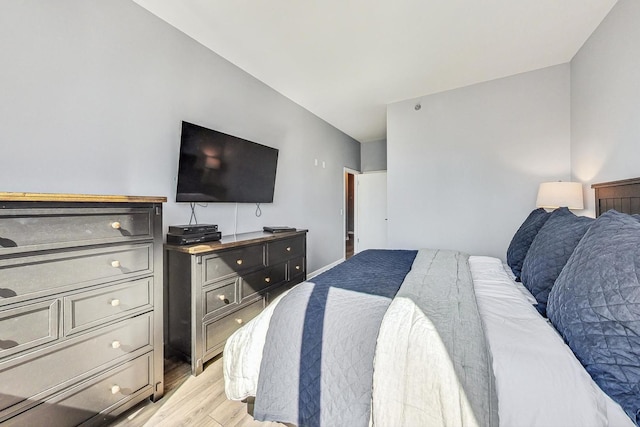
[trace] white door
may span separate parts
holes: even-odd
[[[379,249],[387,247],[387,171],[361,174],[356,176],[357,188],[357,219],[356,244],[355,251],[360,252],[367,249]]]

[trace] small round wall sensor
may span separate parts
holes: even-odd
[[[417,111],[421,109],[421,104],[419,103],[415,105],[414,109]]]

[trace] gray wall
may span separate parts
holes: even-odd
[[[636,0],[620,0],[571,61],[571,160],[574,179],[585,183],[586,207],[592,215],[595,208],[590,184],[640,176],[640,2]]]
[[[505,258],[506,249],[513,234],[529,212],[534,208],[539,182],[551,180],[567,180],[570,176],[570,73],[569,64],[565,64],[389,105],[388,110],[387,152],[388,156],[388,232],[390,248],[412,248],[425,247],[462,250],[475,255],[487,255]],[[414,107],[419,102],[422,108],[416,111]]]
[[[289,225],[309,229],[309,270],[313,271],[343,257],[343,167],[360,170],[360,149],[358,143],[135,4],[127,0],[94,1],[80,0],[0,2],[0,51],[3,57],[0,72],[0,179],[3,191],[146,195],[168,196],[169,202],[165,207],[164,225],[189,222],[189,205],[174,203],[181,121],[186,120],[280,149],[274,204],[262,205],[262,218],[254,216],[255,205],[239,205],[236,222],[236,204],[214,204],[197,208],[198,221],[217,223],[225,234],[259,229],[264,225]],[[313,166],[316,158],[325,161],[326,168]]]
[[[378,171],[387,170],[387,143],[386,138],[382,140],[374,141],[363,143],[361,145],[361,162],[362,172]]]

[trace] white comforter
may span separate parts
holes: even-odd
[[[634,425],[618,405],[599,389],[555,331],[537,312],[531,304],[530,295],[516,286],[499,259],[486,257],[470,257],[470,263],[478,306],[492,354],[499,406],[500,426],[630,426]],[[242,400],[249,396],[255,396],[264,343],[270,318],[279,298],[254,319],[229,338],[225,347],[223,359],[226,395],[230,400]],[[424,387],[413,387],[406,405],[415,405],[433,398]],[[407,363],[410,370],[397,379],[410,387],[412,378],[411,370],[420,369],[420,360]],[[376,411],[380,411],[380,419],[386,419],[384,405],[375,405],[372,409],[376,420]],[[434,349],[422,348],[421,353],[428,354]]]

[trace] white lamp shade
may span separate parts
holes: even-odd
[[[536,207],[550,208],[567,207],[570,209],[583,209],[583,199],[582,184],[577,182],[551,182],[541,183],[538,191]]]

